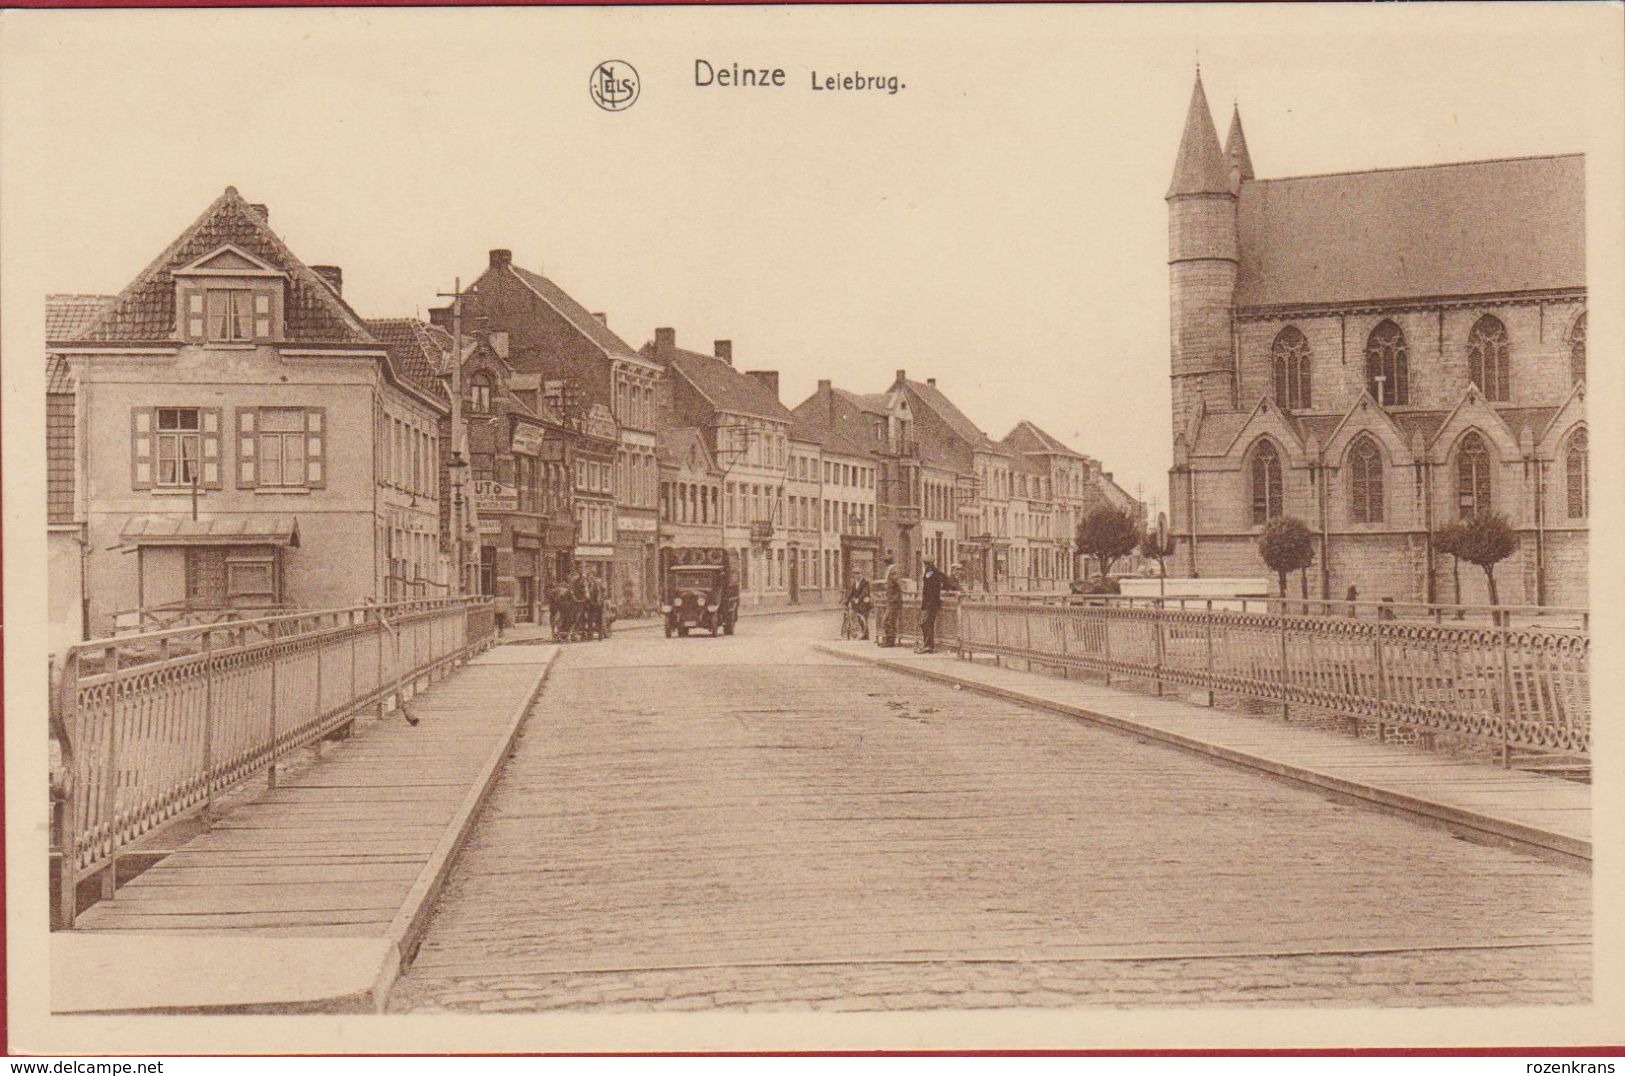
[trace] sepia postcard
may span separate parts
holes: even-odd
[[[0,308],[3,312],[7,1017],[13,1052],[94,1054],[1546,1047],[1625,1043],[1621,706],[1619,643],[1625,248],[1625,9],[1620,3],[1347,5],[1141,4],[7,11],[0,15]]]

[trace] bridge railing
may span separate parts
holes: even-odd
[[[937,626],[938,643],[968,657],[982,654],[1150,683],[1159,694],[1166,683],[1200,691],[1276,702],[1287,719],[1294,704],[1377,723],[1379,737],[1385,724],[1450,733],[1501,748],[1503,764],[1513,749],[1590,757],[1589,635],[1585,610],[1397,606],[1381,602],[1347,615],[1349,602],[1315,603],[1316,611],[1305,613],[1302,601],[1249,599],[1248,608],[1225,608],[1231,599],[1075,599],[1069,602],[971,595],[945,601]],[[899,615],[901,640],[918,639],[919,604],[905,601]]]
[[[55,673],[49,722],[62,759],[55,782],[60,926],[72,927],[80,882],[100,874],[104,898],[113,893],[119,852],[160,827],[199,810],[209,812],[218,793],[265,769],[274,785],[277,760],[340,729],[366,708],[399,698],[493,643],[496,622],[486,599],[442,598],[297,613],[92,640],[67,649]]]

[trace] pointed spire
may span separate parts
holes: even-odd
[[[1232,171],[1238,173],[1240,180],[1253,180],[1255,176],[1237,104],[1234,108],[1232,119],[1225,145],[1225,156]]]
[[[1184,129],[1167,198],[1182,195],[1215,193],[1222,194],[1231,193],[1226,158],[1221,148],[1198,69]]]

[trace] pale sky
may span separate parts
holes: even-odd
[[[1619,68],[1618,6],[1457,6],[1137,7],[891,8],[283,12],[3,13],[0,121],[6,128],[4,219],[14,272],[7,295],[118,291],[228,184],[271,209],[271,225],[305,262],[342,265],[347,299],[367,318],[424,312],[457,276],[471,281],[497,245],[560,283],[636,348],[663,324],[696,351],[731,337],[739,367],[779,369],[785,404],[794,406],[824,377],[858,391],[880,391],[899,367],[938,384],[995,438],[1026,417],[1104,462],[1128,490],[1164,502],[1170,458],[1165,194],[1198,55],[1221,139],[1237,97],[1259,177],[1594,149],[1585,105]],[[603,113],[587,97],[589,72],[606,59],[629,60],[641,73],[641,99],[627,112]],[[784,89],[696,89],[694,58],[786,69]],[[907,87],[897,94],[810,92],[811,71],[897,74]],[[31,243],[50,256],[18,263],[17,246]]]

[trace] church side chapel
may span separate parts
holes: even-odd
[[[1432,540],[1441,525],[1491,512],[1502,514],[1516,530],[1519,549],[1496,569],[1502,604],[1586,605],[1587,599],[1588,442],[1585,416],[1586,332],[1584,157],[1575,153],[1270,179],[1257,178],[1238,107],[1221,146],[1198,71],[1168,193],[1174,465],[1170,473],[1171,528],[1179,547],[1170,568],[1200,576],[1264,576],[1255,538],[1269,519],[1296,516],[1316,535],[1316,563],[1309,571],[1310,596],[1342,599],[1351,585],[1363,599],[1478,604],[1488,601],[1483,571],[1457,570]]]

